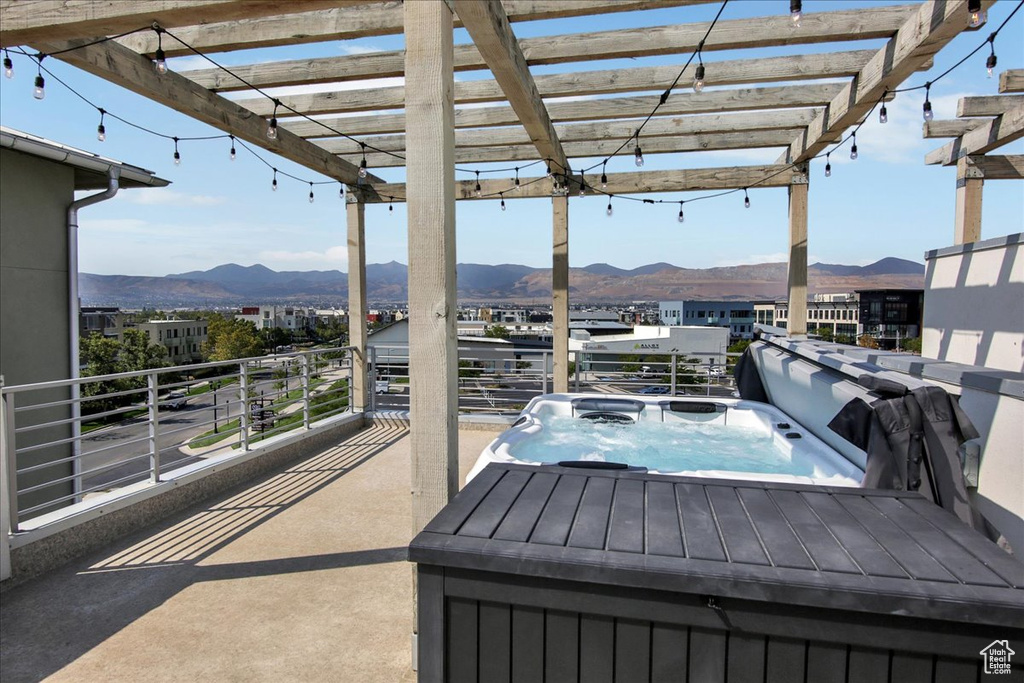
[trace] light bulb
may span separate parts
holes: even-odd
[[[358,172],[358,177],[361,179],[365,179],[367,176],[367,165],[365,155],[361,161],[360,166]]]
[[[681,203],[677,219],[678,223],[683,223],[684,221],[684,215],[682,205]]]
[[[826,178],[827,177],[831,177],[832,172],[830,163],[827,158],[824,173]]]
[[[997,58],[994,52],[988,57],[986,62],[987,74],[987,78],[992,78],[994,69],[997,63]]]
[[[41,100],[45,98],[45,81],[41,74],[35,77],[34,86],[33,97],[38,100]]]
[[[339,192],[338,197],[343,200],[344,198],[344,185],[340,185],[339,188]]]
[[[857,145],[853,144],[851,148],[850,155],[851,160],[856,160],[858,157]]]
[[[602,171],[601,181],[602,189],[607,189],[607,178],[606,174]]]
[[[181,159],[180,155],[178,151],[175,151],[173,156],[174,162],[175,165],[180,166],[181,160]]]
[[[551,166],[550,164],[547,164],[546,169],[546,174],[549,179],[553,177]]]
[[[315,200],[314,198],[314,194],[311,190],[308,197],[308,198],[309,203],[313,204]]]
[[[276,117],[272,117],[269,123],[266,133],[267,138],[272,140],[276,140],[278,132],[277,127],[277,121]]]
[[[516,191],[521,191],[521,188],[520,181],[517,174],[515,181],[515,187]]]
[[[506,205],[504,199],[502,199],[501,202],[500,207],[502,211],[505,211],[506,209]]]
[[[749,209],[751,205],[751,203],[749,197],[745,191],[744,206],[745,208]]]
[[[641,167],[644,165],[644,161],[641,149],[639,145],[635,149],[635,164],[637,167]]]
[[[164,51],[159,46],[155,53],[154,65],[156,72],[160,75],[165,75],[167,72],[167,65]]]
[[[4,74],[7,79],[12,79],[14,74],[13,63],[9,56],[5,56],[4,61],[3,59]]]
[[[705,68],[703,64],[699,64],[696,69],[693,86],[694,91],[699,93],[703,90],[705,83]]]
[[[97,138],[99,142],[104,142],[106,138],[105,126],[101,122],[97,129]]]
[[[801,0],[790,0],[790,16],[792,23],[795,28],[799,28],[801,26],[802,14],[802,5]]]
[[[232,146],[229,153],[229,159],[233,162],[236,158],[236,150],[234,146],[232,144]]]
[[[933,120],[934,116],[931,105],[930,100],[926,99],[923,105],[923,116],[925,121],[929,121]]]
[[[888,119],[886,106],[883,104],[881,107],[879,114],[879,123],[883,124],[887,123]]]
[[[276,177],[272,180],[272,191],[277,191],[278,187],[278,185]]]
[[[393,205],[389,200],[389,205],[388,210],[389,208],[389,213],[393,213]]]
[[[609,200],[609,202],[606,209],[606,215],[608,216],[612,216],[613,214],[613,210],[611,202]]]
[[[585,184],[581,182],[579,192],[579,197],[582,198],[585,196],[586,192],[586,188]]]

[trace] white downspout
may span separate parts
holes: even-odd
[[[120,166],[110,165],[107,170],[108,186],[105,191],[74,201],[69,205],[67,220],[69,307],[70,379],[76,379],[80,377],[79,329],[80,309],[78,271],[78,215],[79,209],[113,198],[119,190]],[[74,490],[77,495],[81,493],[82,484],[80,476],[81,468],[81,421],[80,388],[79,384],[73,384],[71,389],[72,423],[72,447],[74,483]],[[81,499],[76,495],[76,503]]]

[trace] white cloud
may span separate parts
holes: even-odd
[[[328,247],[324,252],[310,250],[302,251],[272,250],[260,251],[257,256],[262,262],[275,264],[274,269],[280,269],[295,266],[300,266],[307,269],[311,268],[320,269],[338,269],[343,270],[347,269],[347,247],[342,245]]]
[[[357,55],[381,52],[384,50],[371,45],[341,45],[339,49],[343,55]]]
[[[125,201],[135,204],[151,206],[156,205],[200,206],[211,206],[225,203],[226,198],[222,197],[205,195],[192,195],[163,188],[131,189],[123,195]]]

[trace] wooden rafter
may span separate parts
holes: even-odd
[[[956,164],[958,160],[969,155],[980,155],[998,148],[1024,136],[1024,105],[1016,105],[993,119],[926,155],[925,163],[930,165],[939,164],[947,166]]]
[[[702,191],[751,188],[787,187],[802,174],[791,165],[774,165],[747,166],[660,171],[650,171],[607,174],[607,187],[604,192],[614,195],[667,192]],[[512,189],[508,179],[480,179],[481,197],[476,197],[475,180],[455,182],[456,199],[499,199],[499,193],[504,193],[504,199],[551,197],[553,183],[544,176],[522,178],[519,192]],[[377,185],[378,197],[367,201],[374,203],[405,200],[407,186],[403,183]],[[600,174],[589,174],[584,178],[589,187],[601,187]]]
[[[951,138],[958,137],[986,123],[986,119],[982,118],[966,118],[968,119],[940,120],[926,121],[923,125],[923,137],[927,139],[930,138]]]
[[[646,154],[692,152],[782,147],[789,144],[796,132],[792,129],[706,134],[693,134],[680,136],[643,138],[642,148]],[[532,160],[548,158],[544,156],[538,157],[538,152],[534,147],[526,145],[498,145],[483,147],[469,147],[456,149],[455,160],[457,164]],[[569,158],[580,158],[609,155],[620,150],[624,138],[593,141],[562,143],[562,149]],[[400,167],[405,165],[404,159],[384,153],[367,153],[366,158],[370,168]],[[362,157],[361,153],[340,156],[357,164]],[[625,153],[631,154],[633,145],[629,145]]]
[[[848,52],[728,61],[707,64],[707,86],[794,81],[852,76],[857,73],[875,53],[872,49]],[[639,67],[627,70],[603,70],[538,76],[533,78],[541,97],[584,96],[644,91],[667,86],[679,75],[679,66]],[[279,98],[288,107],[308,115],[396,109],[404,107],[405,90],[403,86],[323,92]],[[497,102],[506,98],[497,80],[458,81],[455,85],[455,102],[459,104]],[[271,116],[274,104],[265,97],[234,101],[260,115]],[[679,80],[688,87],[678,87],[677,92],[687,92],[696,65],[690,65]]]
[[[999,88],[999,93],[1019,93],[1024,92],[1024,69],[1011,69],[1000,73]]]
[[[833,137],[860,121],[888,90],[895,88],[958,34],[967,27],[967,0],[929,1],[919,7],[892,38],[881,48],[850,84],[834,98],[827,110],[808,128],[807,135],[798,136],[779,161],[803,162],[823,151]],[[995,0],[982,0],[983,7],[987,9]]]
[[[759,88],[742,88],[702,92],[698,98],[691,92],[682,92],[672,95],[658,111],[661,116],[811,107],[825,105],[843,88],[843,84],[827,83]],[[657,100],[657,96],[636,96],[550,103],[546,106],[552,121],[563,122],[643,117],[649,114]],[[350,135],[397,133],[405,130],[405,114],[392,114],[323,119],[323,123]],[[455,113],[455,128],[475,128],[518,125],[519,120],[510,106],[486,107],[457,109]],[[332,137],[336,135],[321,125],[305,121],[282,122],[282,126],[303,137]]]
[[[403,29],[402,1],[389,0],[363,6],[335,8],[285,16],[269,16],[262,18],[184,27],[178,33],[182,39],[205,53],[320,42],[332,40],[346,40],[401,33]],[[588,0],[584,2],[560,0],[502,0],[510,21],[527,21],[704,4],[719,0]],[[124,37],[121,42],[136,52],[150,55],[156,48],[155,38],[144,35]],[[164,46],[167,56],[181,56],[189,53],[179,46]],[[457,17],[453,25],[462,26]]]
[[[793,129],[807,125],[817,113],[812,109],[797,109],[754,113],[718,114],[678,117],[660,117],[651,119],[644,129],[643,138],[718,133],[745,133],[768,130]],[[643,119],[632,119],[623,121],[606,121],[555,125],[556,132],[563,143],[591,141],[624,140],[631,136]],[[533,145],[527,133],[520,127],[456,130],[455,139],[456,148],[489,147],[501,145]],[[369,146],[380,151],[401,152],[407,147],[405,135],[386,135],[360,138]],[[334,138],[317,143],[334,154],[355,154],[362,151],[359,142],[342,138]]]
[[[972,155],[963,158],[967,167],[971,169],[984,180],[1001,180],[1006,179],[1019,180],[1024,179],[1024,155]]]
[[[338,181],[354,185],[358,183],[358,167],[329,153],[283,128],[279,128],[277,139],[271,142],[266,135],[266,122],[260,117],[172,72],[161,75],[157,74],[150,60],[111,41],[66,52],[59,55],[59,59],[217,128]],[[32,46],[44,52],[54,52],[71,46],[76,43],[43,43]],[[365,179],[368,183],[381,180],[372,176]]]
[[[961,118],[966,117],[974,117],[997,116],[1012,108],[1024,105],[1024,95],[996,95],[992,96],[975,96],[959,98],[957,109],[957,116]]]
[[[720,21],[704,45],[704,51],[725,50],[884,38],[892,36],[913,12],[915,6],[896,6],[863,11],[815,12],[795,33],[787,17],[765,17]],[[709,27],[707,22],[634,29],[627,29],[523,39],[519,42],[528,64],[535,65],[671,54],[685,54],[694,51]],[[236,66],[231,69],[251,84],[260,87],[342,81],[403,75],[404,53],[400,51],[382,51],[369,54]],[[184,73],[205,87],[221,90],[246,89],[245,85],[216,69],[201,69]],[[476,46],[470,43],[455,46],[454,67],[456,71],[478,70],[487,67]],[[132,46],[147,54],[155,48],[155,44]],[[190,44],[195,40],[181,31],[177,33]]]
[[[504,93],[507,100],[534,143],[541,158],[548,159],[562,169],[568,168],[566,156],[530,71],[503,8],[500,3],[481,3],[474,0],[452,0],[456,11]]]
[[[156,23],[166,28],[229,21],[271,15],[285,15],[339,6],[363,4],[371,0],[290,0],[284,3],[277,0],[148,0],[144,2],[84,2],[76,0],[1,0],[0,5],[0,43],[3,47],[29,44],[39,41],[58,41],[89,37],[114,35]]]

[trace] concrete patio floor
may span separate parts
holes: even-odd
[[[340,444],[187,511],[53,573],[3,593],[0,626],[0,678],[6,683],[29,681],[411,681],[412,571],[404,556],[411,536],[409,439],[406,422],[382,418]],[[463,478],[495,431],[461,430],[460,463]]]

